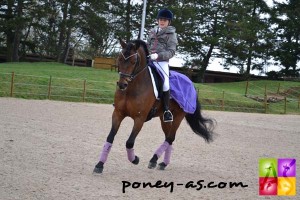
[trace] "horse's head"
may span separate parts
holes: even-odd
[[[127,43],[120,39],[120,42],[122,49],[117,59],[118,67],[119,72],[120,76],[118,83],[119,89],[124,90],[126,90],[129,83],[130,82],[144,69],[145,65],[145,56],[139,48],[140,48],[140,43],[139,41],[135,41]]]

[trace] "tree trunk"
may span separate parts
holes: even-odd
[[[130,18],[131,10],[131,6],[130,4],[131,0],[127,0],[126,11],[126,20],[125,18],[126,22],[125,20],[126,30],[126,41],[130,41],[131,37],[131,29],[130,22],[131,16]]]
[[[19,60],[19,49],[20,43],[22,32],[22,27],[20,22],[16,24],[15,32],[14,37],[13,48],[12,61],[14,62],[18,62]],[[23,9],[24,3],[23,5],[23,0],[19,0],[18,2],[17,11],[17,16],[20,20],[23,14]]]
[[[245,78],[248,79],[249,79],[250,74],[251,70],[252,60],[253,49],[252,49],[254,44],[253,41],[250,40],[249,43],[249,49],[247,59],[247,65],[246,63],[247,67],[246,65],[247,69],[246,67]],[[257,4],[255,1],[254,3],[251,17],[252,19],[255,18],[256,14]]]
[[[209,64],[209,61],[212,55],[213,49],[214,51],[215,45],[212,43],[211,42],[209,49],[204,58],[202,64],[200,71],[202,79],[202,82],[205,82],[205,72]],[[217,36],[218,17],[217,13],[215,13],[214,20],[212,36],[215,37]]]
[[[214,47],[214,46],[215,45],[211,44],[207,53],[203,60],[203,64],[200,70],[201,76],[202,78],[202,82],[205,82],[205,72],[209,64],[209,61],[212,55],[212,54]]]
[[[8,28],[10,29],[5,30],[6,37],[6,41],[7,47],[6,45],[7,51],[7,60],[8,62],[12,62],[13,54],[13,48],[14,36],[12,28]],[[9,20],[13,18],[13,12],[12,8],[14,4],[14,1],[12,0],[8,0],[7,2],[7,6],[6,19]]]
[[[63,14],[63,18],[62,21],[60,25],[60,30],[59,39],[57,47],[57,61],[60,62],[64,62],[64,55],[62,54],[63,50],[63,44],[65,40],[66,29],[66,25],[67,17],[68,13],[69,1],[65,1],[65,2],[62,9]]]
[[[67,30],[66,37],[65,46],[63,54],[63,63],[66,63],[67,62],[68,54],[69,56],[70,44],[70,40],[73,26],[72,28],[72,25],[70,25],[72,23],[69,23],[68,29]],[[72,21],[73,19],[73,15],[74,14],[70,13],[70,19],[69,17],[70,22]]]
[[[250,75],[251,68],[252,62],[252,57],[253,49],[252,51],[253,43],[250,43],[249,48],[247,60],[247,66],[245,75],[248,76]]]

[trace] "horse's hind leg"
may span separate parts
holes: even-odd
[[[133,147],[134,147],[135,140],[142,127],[144,123],[144,120],[139,119],[135,119],[134,121],[134,125],[131,133],[127,141],[126,142],[126,147],[128,159],[132,163],[137,165],[139,162],[139,157],[135,155]]]
[[[167,138],[159,147],[155,152],[149,163],[148,168],[151,169],[155,168],[157,164],[158,159],[160,158],[163,153],[165,153],[165,157],[166,156],[166,152],[168,152],[167,154],[170,159],[172,147],[172,141],[167,141]]]
[[[104,164],[105,163],[107,159],[112,146],[113,141],[116,134],[120,126],[121,122],[124,118],[123,116],[119,114],[115,109],[112,116],[112,126],[109,134],[101,152],[99,161],[96,165],[94,169],[94,172],[97,173],[101,173],[103,172]]]
[[[157,163],[158,160],[163,153],[164,153],[164,161],[159,164],[159,168],[157,169],[164,170],[166,166],[170,163],[170,160],[173,148],[172,144],[175,139],[176,133],[179,126],[181,122],[185,115],[184,113],[180,112],[176,114],[175,113],[174,121],[171,123],[164,123],[162,117],[161,118],[161,122],[162,128],[165,134],[165,140],[163,143],[155,152],[149,163],[148,168],[152,169],[156,167]]]

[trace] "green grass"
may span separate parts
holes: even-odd
[[[234,111],[254,112],[269,113],[274,113],[278,114],[283,113],[289,113],[300,114],[299,104],[300,98],[300,82],[280,81],[271,81],[262,80],[258,81],[249,81],[247,86],[247,81],[238,82],[224,83],[202,84],[195,84],[199,92],[199,96],[201,101],[204,105],[208,105],[207,109],[222,109],[222,101],[224,105],[223,110]],[[278,98],[278,102],[274,103],[268,101],[266,105],[264,101],[265,95],[266,93],[269,100],[272,97]],[[287,106],[285,108],[285,103],[284,96],[287,100],[286,102]],[[259,100],[252,100],[257,99]]]
[[[117,74],[108,70],[98,70],[93,68],[87,67],[79,67],[66,65],[64,64],[48,62],[44,62],[32,63],[23,62],[21,63],[0,63],[0,73],[10,73],[13,71],[16,73],[24,75],[45,76],[50,76],[59,78],[78,79],[87,79],[91,81],[114,81],[118,78]]]
[[[118,81],[118,74],[109,70],[101,70],[85,67],[74,67],[67,65],[56,63],[0,63],[0,96],[10,96],[10,88],[12,76],[12,72],[14,72],[14,85],[13,96],[16,97],[38,99],[44,99],[49,97],[49,84],[51,83],[50,99],[68,101],[83,101],[84,85],[84,80],[86,85],[85,96],[85,101],[89,102],[106,103],[113,103],[113,96],[117,79]],[[51,75],[51,81],[49,80]]]
[[[103,70],[85,67],[74,67],[57,63],[40,63],[0,63],[0,96],[11,96],[11,88],[12,72],[14,72],[14,80],[13,97],[32,99],[47,99],[69,101],[82,101],[100,103],[112,103],[117,80],[118,80],[118,74],[109,70]],[[248,86],[247,95],[245,96],[247,82],[218,83],[210,84],[194,84],[198,91],[200,101],[204,109],[212,110],[216,110],[269,113],[287,113],[300,114],[299,104],[300,90],[300,82],[280,81],[249,81]],[[275,97],[281,100],[275,103],[267,102],[267,110],[264,102],[265,92],[267,92],[267,98]],[[285,108],[284,96],[287,99]],[[49,94],[49,87],[51,89]]]

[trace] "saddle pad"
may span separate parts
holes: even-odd
[[[148,66],[148,69],[151,77],[153,88],[154,91],[153,91],[156,98],[157,99],[159,99],[158,91],[154,77],[153,72],[152,74],[152,70],[150,66]]]
[[[176,101],[183,110],[187,113],[193,114],[195,112],[196,108],[197,97],[197,93],[192,81],[186,76],[182,74],[175,71],[170,70],[170,78],[169,76],[170,82],[170,94],[172,98]]]
[[[197,93],[192,81],[186,76],[182,74],[172,70],[170,70],[170,78],[169,76],[170,84],[170,95],[186,113],[192,114],[195,112],[196,108],[197,97]],[[153,87],[155,96],[158,100],[158,91],[152,74],[152,70],[156,70],[163,80],[163,76],[159,70],[157,70],[155,66],[149,62],[149,70],[152,80]]]

